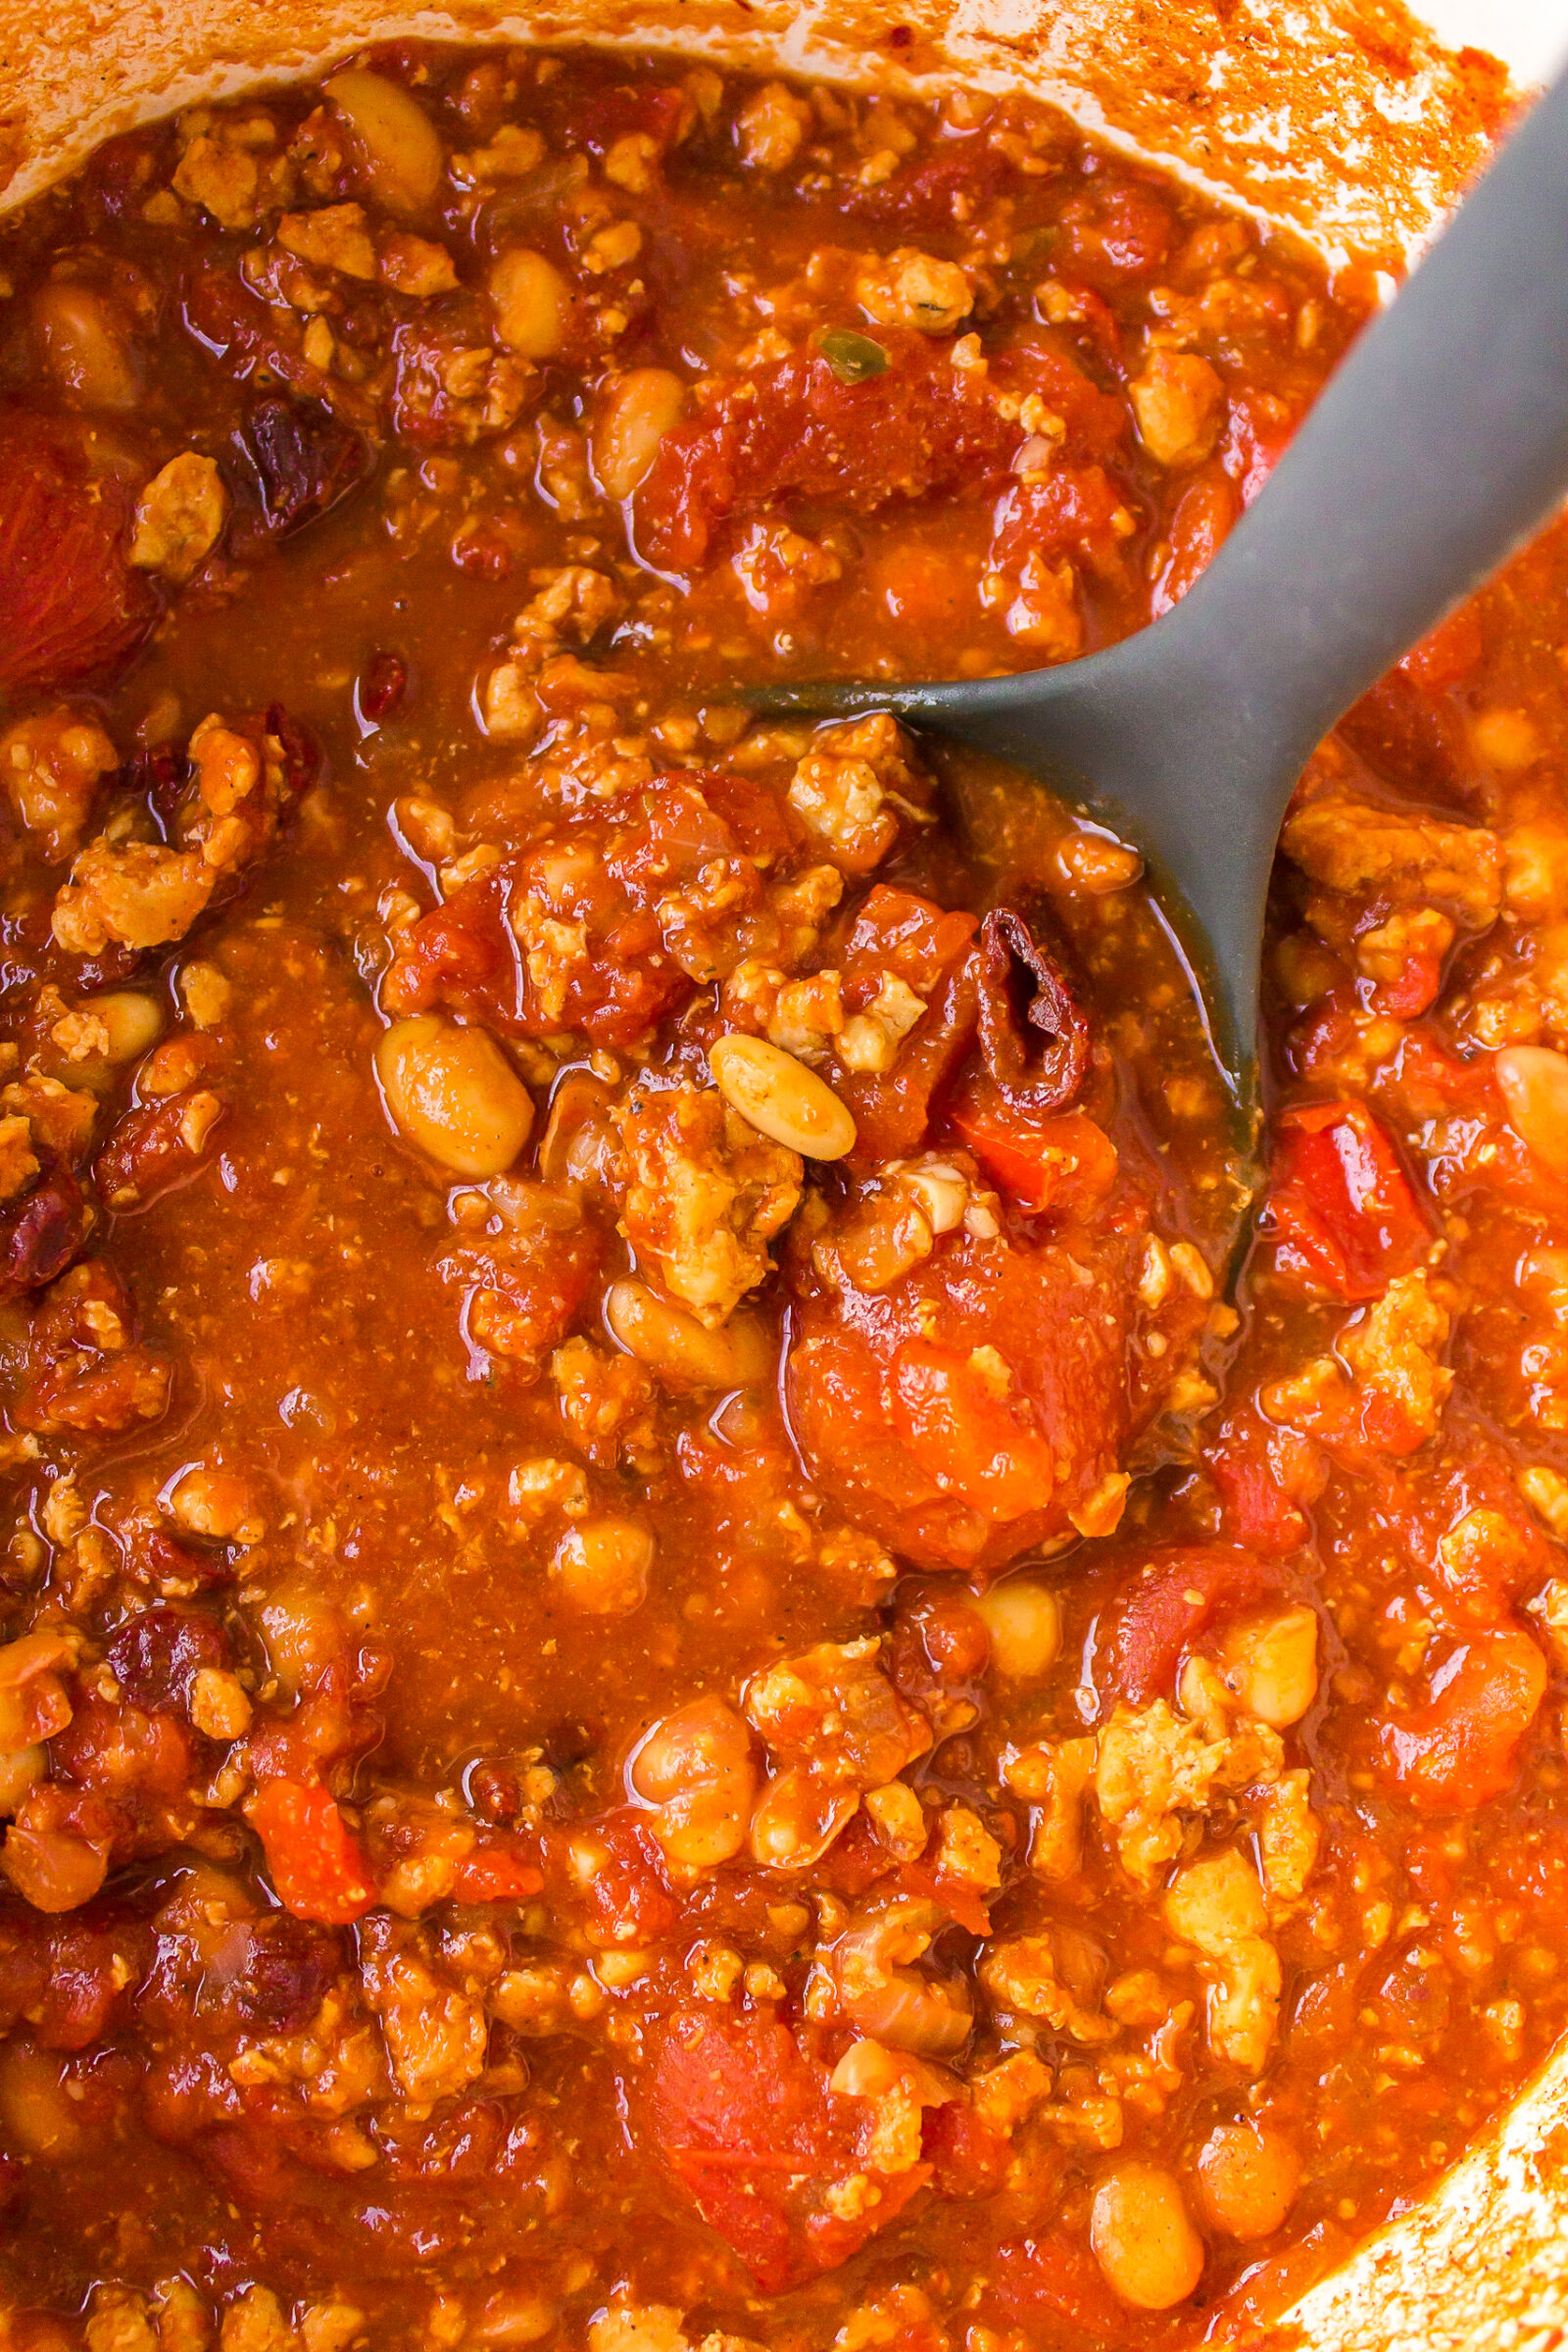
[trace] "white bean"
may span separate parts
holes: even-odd
[[[1046,1673],[1059,1651],[1061,1637],[1060,1605],[1054,1590],[1031,1579],[1019,1578],[997,1585],[967,1603],[984,1623],[990,1636],[992,1657],[999,1673],[1008,1680],[1032,1680]]]
[[[664,436],[680,418],[686,398],[686,384],[671,371],[656,368],[634,368],[616,380],[603,398],[593,424],[590,445],[594,469],[606,494],[618,503],[631,496],[651,468]]]
[[[1197,2286],[1204,2264],[1204,2246],[1190,2219],[1177,2179],[1160,2165],[1130,2159],[1106,2172],[1097,2188],[1091,2212],[1090,2242],[1102,2274],[1119,2299],[1135,2309],[1163,2311],[1188,2298]]]
[[[450,1173],[476,1178],[498,1175],[510,1168],[524,1146],[532,1125],[533,1105],[524,1084],[492,1038],[482,1029],[463,1027],[439,1015],[420,1014],[393,1023],[379,1039],[374,1063],[388,1112],[399,1131]]]
[[[652,1534],[636,1520],[609,1516],[583,1522],[563,1535],[551,1563],[551,1573],[571,1605],[588,1615],[620,1616],[633,1613],[644,1601],[655,1549]]]
[[[1495,1055],[1494,1069],[1512,1126],[1549,1174],[1568,1179],[1568,1057],[1550,1048],[1522,1046],[1507,1049]]]
[[[355,68],[335,74],[324,85],[326,95],[343,116],[354,137],[368,191],[393,211],[416,213],[429,204],[442,180],[446,163],[440,139],[428,117],[406,89],[385,76]]]
[[[521,357],[538,361],[553,357],[564,343],[570,315],[571,291],[559,271],[541,254],[525,248],[511,248],[498,255],[490,268],[489,282],[497,332],[502,342]]]
[[[735,1032],[720,1037],[709,1051],[709,1064],[721,1094],[733,1109],[761,1134],[806,1157],[821,1160],[839,1159],[853,1149],[857,1132],[852,1113],[821,1078],[795,1057],[762,1038]]]
[[[606,1318],[615,1338],[632,1355],[662,1377],[697,1388],[737,1389],[760,1386],[774,1369],[774,1349],[761,1320],[741,1310],[733,1313],[723,1325],[711,1331],[630,1276],[613,1283],[606,1299]]]

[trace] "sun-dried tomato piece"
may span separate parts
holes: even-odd
[[[403,656],[392,649],[378,649],[368,658],[355,684],[355,706],[359,716],[366,724],[378,724],[400,710],[407,693],[409,680],[408,665]]]
[[[35,1313],[28,1348],[29,1378],[14,1407],[14,1417],[21,1427],[46,1433],[117,1431],[159,1418],[167,1407],[172,1368],[169,1361],[134,1343],[134,1311],[125,1286],[107,1264],[90,1260],[73,1267],[55,1284]]]
[[[979,1000],[979,1037],[986,1067],[1007,1102],[1042,1115],[1063,1110],[1078,1094],[1088,1068],[1090,1026],[1058,959],[1036,935],[1039,917],[1028,920],[1014,908],[994,908],[983,921],[974,961]]]
[[[46,1158],[37,1182],[24,1200],[8,1204],[0,1218],[0,1298],[11,1298],[24,1291],[42,1288],[65,1272],[82,1247],[93,1220],[90,1205],[72,1169],[59,1158]]]
[[[106,1204],[119,1211],[144,1206],[186,1182],[203,1166],[206,1142],[227,1108],[209,1089],[197,1086],[126,1111],[111,1133],[94,1165],[94,1176]]]
[[[272,538],[286,538],[321,516],[357,489],[369,470],[369,453],[362,434],[316,403],[270,396],[256,403],[233,436],[234,444],[256,487],[264,529]]]
[[[193,1679],[205,1668],[221,1668],[227,1661],[227,1641],[218,1620],[204,1611],[175,1605],[161,1605],[142,1610],[117,1633],[106,1653],[109,1668],[129,1703],[145,1711],[185,1711]]]
[[[321,771],[323,760],[322,749],[316,735],[281,704],[273,703],[265,713],[265,733],[276,741],[282,754],[282,782],[285,795],[291,802],[304,795],[316,782]]]
[[[94,472],[67,428],[19,410],[0,415],[0,692],[11,694],[59,686],[108,672],[128,658],[153,624],[159,602],[145,575],[131,569],[126,553],[132,501],[126,485],[111,472]]]

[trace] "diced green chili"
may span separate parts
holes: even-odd
[[[849,384],[858,383],[886,372],[889,363],[886,350],[872,339],[849,328],[831,328],[822,331],[817,338],[817,347],[839,381]]]

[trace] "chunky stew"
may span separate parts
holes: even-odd
[[[736,682],[819,674],[973,676],[1072,658],[1157,617],[1220,545],[1365,313],[1371,289],[1016,101],[955,91],[928,106],[630,57],[407,45],[121,138],[0,228],[0,2339],[10,2352],[1057,2352],[1243,2339],[1436,2179],[1568,2025],[1562,1698],[1568,1608],[1568,541],[1554,532],[1393,672],[1313,760],[1286,826],[1270,938],[1268,1194],[1235,1287],[1246,1180],[1187,966],[1129,849],[1009,776],[913,740],[886,713],[823,727],[750,718]]]

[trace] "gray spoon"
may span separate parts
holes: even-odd
[[[1195,586],[1165,617],[1109,649],[1061,666],[981,681],[914,684],[835,682],[759,689],[745,698],[757,710],[832,715],[887,709],[1027,770],[1141,850],[1208,984],[1215,1045],[1245,1113],[1255,1111],[1257,991],[1262,920],[1271,864],[1288,799],[1310,752],[1359,696],[1514,549],[1568,493],[1568,74],[1531,112],[1393,303],[1358,337],[1256,499]]]

